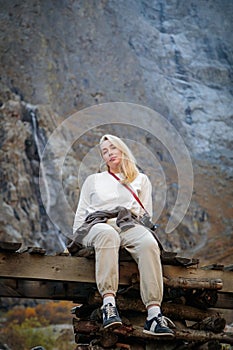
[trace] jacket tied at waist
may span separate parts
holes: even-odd
[[[100,223],[105,223],[112,218],[116,218],[116,225],[120,228],[121,232],[123,232],[133,227],[137,224],[141,224],[137,220],[136,216],[133,215],[129,209],[119,206],[112,210],[104,210],[96,211],[92,213],[87,216],[84,222],[75,232],[73,236],[69,241],[67,247],[68,251],[73,255],[77,253],[81,249],[83,248],[83,243],[82,245],[83,238],[87,235],[89,231],[95,224]],[[163,249],[162,245],[155,232],[147,228],[147,229],[151,231],[158,243],[161,250]]]

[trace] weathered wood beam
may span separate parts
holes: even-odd
[[[16,278],[40,280],[47,280],[60,281],[75,282],[75,281],[91,283],[95,282],[94,265],[94,261],[84,258],[79,258],[67,256],[40,256],[42,255],[23,253],[24,254],[14,253],[0,253],[0,276],[7,278]],[[128,279],[123,278],[124,283],[128,282]]]
[[[33,254],[5,253],[1,252],[0,255],[0,276],[6,278],[16,278],[36,280],[74,282],[95,283],[94,261],[89,259],[66,256],[44,256]],[[182,278],[198,278],[221,279],[223,283],[222,291],[232,293],[233,291],[233,286],[232,271],[221,271],[203,270],[191,267],[187,268],[178,266],[163,265],[163,269],[164,277],[170,280],[175,277]],[[138,273],[137,265],[133,262],[120,262],[120,285],[129,285],[131,282],[131,276]]]
[[[70,300],[79,303],[87,303],[87,296],[92,290],[95,285],[90,283],[71,282],[55,281],[35,280],[11,279],[0,278],[0,297],[14,297],[25,298],[40,299],[63,300]]]

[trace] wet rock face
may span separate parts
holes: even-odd
[[[1,203],[0,226],[0,241],[18,241],[27,246],[38,246],[46,248],[47,252],[58,252],[63,250],[65,239],[47,215],[41,196],[39,180],[39,172],[41,155],[48,138],[54,126],[54,119],[56,122],[56,115],[51,116],[49,109],[43,109],[43,106],[37,107],[27,104],[21,101],[19,96],[12,93],[7,89],[1,87],[1,96],[2,104],[0,112],[1,116],[0,124],[2,132],[0,157],[1,165],[1,186],[0,197]],[[69,174],[64,171],[65,180],[69,182]],[[56,172],[56,165],[52,170]],[[65,168],[69,171],[69,167]]]

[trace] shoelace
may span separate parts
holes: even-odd
[[[167,317],[162,315],[161,315],[156,318],[156,319],[160,326],[163,327],[167,327],[169,326],[174,328],[176,327],[174,323]]]
[[[161,316],[165,319],[164,320],[168,326],[173,327],[171,328],[176,328],[176,326],[173,322],[172,320],[165,316]]]
[[[107,304],[105,308],[106,316],[106,318],[116,317],[116,308],[110,304]]]

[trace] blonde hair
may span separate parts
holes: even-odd
[[[107,140],[109,141],[117,148],[122,152],[122,158],[121,167],[124,178],[122,181],[124,183],[130,183],[138,176],[139,172],[139,171],[136,165],[136,160],[131,151],[125,143],[118,137],[110,134],[106,134],[101,137],[99,144],[101,146],[102,142],[103,142]]]

